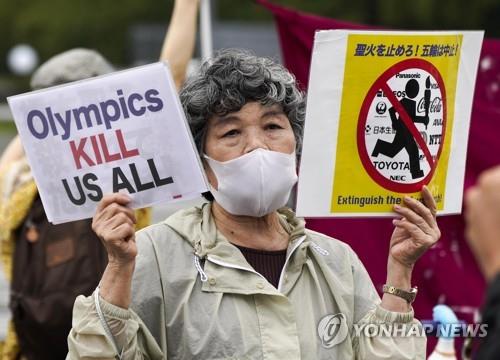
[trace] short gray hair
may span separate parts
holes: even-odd
[[[181,102],[187,117],[198,150],[202,153],[207,129],[208,119],[215,115],[221,116],[238,111],[248,102],[256,101],[264,105],[279,104],[288,118],[294,132],[297,144],[296,151],[299,155],[301,150],[305,111],[305,95],[297,86],[296,78],[281,65],[268,58],[258,57],[245,50],[233,49],[227,49],[221,51],[212,59],[203,64],[199,72],[188,79],[180,93]]]
[[[77,48],[55,55],[39,67],[32,77],[30,86],[34,90],[41,89],[53,86],[109,73],[114,71],[112,65],[99,53],[93,50],[82,48]]]

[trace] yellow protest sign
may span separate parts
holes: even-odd
[[[409,195],[418,198],[423,185],[429,186],[435,198],[440,213],[460,213],[466,146],[475,77],[464,73],[470,69],[476,74],[482,36],[481,32],[424,32],[364,32],[330,31],[317,34],[312,62],[303,156],[300,175],[297,213],[308,216],[351,216],[386,215],[390,213],[393,205],[401,203],[402,196]],[[321,144],[322,151],[316,149]]]

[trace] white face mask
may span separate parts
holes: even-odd
[[[210,185],[211,192],[218,204],[231,214],[256,217],[260,217],[269,214],[285,205],[290,195],[291,189],[297,181],[296,164],[296,153],[288,154],[266,150],[259,148],[235,159],[224,162],[219,162],[204,155],[218,181],[218,191]]]

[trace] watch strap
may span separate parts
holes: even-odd
[[[409,291],[405,290],[386,284],[383,287],[383,293],[387,293],[401,298],[405,300],[410,304],[413,303],[416,297],[418,291],[417,287],[412,287]]]

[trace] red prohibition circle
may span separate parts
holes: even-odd
[[[419,59],[409,59],[400,62],[387,69],[375,82],[370,88],[367,93],[361,107],[358,119],[357,140],[358,153],[365,169],[370,176],[374,180],[383,187],[389,190],[401,193],[406,193],[419,192],[423,186],[429,183],[433,176],[441,154],[445,140],[447,116],[446,94],[443,80],[437,68],[431,63],[425,60]],[[443,121],[441,142],[434,163],[430,165],[431,170],[423,179],[415,183],[407,184],[395,182],[388,179],[379,173],[372,163],[367,152],[365,137],[365,128],[370,106],[378,90],[381,89],[383,84],[387,84],[388,80],[400,72],[406,70],[415,68],[424,70],[431,74],[437,82],[441,92],[443,111]]]

